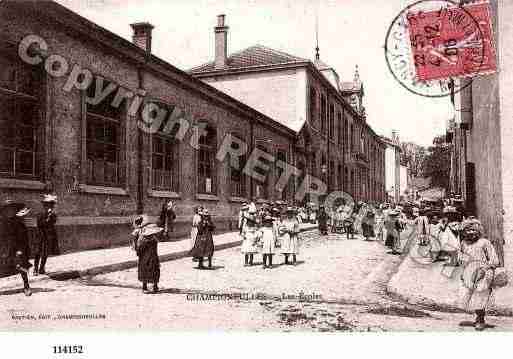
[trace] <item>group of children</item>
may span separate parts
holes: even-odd
[[[254,203],[249,204],[244,203],[241,208],[239,215],[239,232],[242,239],[242,245],[241,250],[244,255],[244,266],[252,266],[254,263],[254,256],[260,252],[262,255],[262,265],[264,269],[271,269],[273,266],[273,256],[279,252],[284,255],[284,264],[289,265],[295,265],[297,262],[297,256],[299,253],[299,223],[297,219],[295,210],[291,207],[287,207],[282,216],[281,211],[277,208],[273,208],[267,211],[258,214]]]

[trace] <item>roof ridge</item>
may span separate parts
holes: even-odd
[[[237,51],[231,54],[227,57],[227,64],[226,68],[248,68],[269,65],[280,65],[293,63],[310,62],[310,60],[289,54],[283,51],[274,49],[258,43]],[[187,71],[192,73],[197,72],[202,72],[217,71],[213,67],[216,61],[211,61],[206,63],[201,64],[190,69]]]
[[[253,48],[259,47],[272,52],[288,57],[302,61],[311,61],[308,59],[304,58],[293,55],[283,51],[268,47],[268,46],[263,45],[259,44],[256,44],[248,48],[247,49],[254,47]]]

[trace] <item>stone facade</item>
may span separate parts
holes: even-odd
[[[2,157],[2,167],[9,171],[0,175],[0,200],[11,199],[22,201],[37,209],[42,195],[49,192],[55,193],[59,199],[57,210],[59,215],[58,229],[62,249],[66,251],[127,244],[131,218],[137,213],[147,213],[152,216],[157,216],[163,203],[173,199],[176,204],[177,219],[174,236],[188,236],[193,208],[198,205],[206,206],[214,216],[214,220],[219,231],[235,229],[240,201],[254,197],[255,181],[248,176],[243,177],[243,189],[234,196],[232,191],[231,172],[228,157],[223,161],[212,161],[213,174],[208,186],[213,190],[206,194],[199,190],[199,154],[195,126],[204,121],[213,129],[214,142],[219,148],[227,134],[234,134],[253,148],[260,138],[272,142],[275,147],[284,149],[289,160],[293,158],[293,148],[297,134],[261,113],[177,69],[137,46],[91,23],[87,20],[53,2],[38,6],[31,2],[3,2],[0,6],[0,55],[21,63],[16,51],[20,41],[28,35],[37,35],[48,43],[47,55],[41,50],[43,60],[50,55],[61,55],[70,65],[69,71],[62,77],[51,76],[40,66],[35,70],[43,77],[37,92],[39,107],[37,116],[37,171],[31,177],[18,175],[8,168],[14,166],[9,158]],[[156,158],[156,140],[153,135],[140,130],[140,113],[130,115],[130,101],[123,100],[120,107],[121,117],[117,132],[118,142],[116,175],[119,180],[118,185],[99,185],[90,181],[89,110],[85,102],[86,93],[73,87],[69,92],[64,88],[73,64],[77,65],[132,93],[145,93],[144,100],[171,108],[181,108],[185,113],[190,126],[183,139],[173,146],[173,177],[177,182],[168,190],[156,188],[153,162]],[[293,188],[284,195],[276,193],[273,184],[277,171],[271,171],[266,200],[282,198],[292,202]],[[4,90],[0,95],[10,96],[9,91]],[[142,42],[151,47],[151,42],[138,41],[139,47]]]
[[[386,144],[385,157],[385,180],[387,199],[395,203],[399,203],[401,196],[401,178],[400,171],[401,167],[400,162],[400,157],[401,151],[397,135],[394,132],[392,138],[382,137],[382,141]]]

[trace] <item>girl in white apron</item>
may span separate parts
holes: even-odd
[[[263,268],[265,269],[269,268],[270,270],[272,267],[272,259],[275,252],[275,235],[273,225],[273,218],[269,216],[265,216],[262,222],[263,226],[261,230],[262,253],[263,259]]]
[[[243,232],[243,241],[241,251],[244,255],[244,266],[253,266],[254,254],[258,253],[258,243],[260,236],[258,229],[258,225],[256,215],[252,208],[250,208],[248,214],[244,219]]]
[[[281,252],[284,256],[285,260],[284,264],[296,264],[297,258],[297,254],[299,254],[299,240],[298,236],[299,232],[299,225],[294,215],[294,211],[289,207],[286,212],[286,218],[283,220],[279,230],[281,241]],[[289,256],[292,256],[292,263],[289,263]]]
[[[485,319],[486,310],[490,302],[492,294],[492,285],[495,274],[495,270],[500,264],[497,254],[493,245],[488,239],[482,237],[482,228],[480,222],[475,220],[468,220],[463,223],[461,249],[459,253],[459,259],[463,266],[463,271],[461,275],[461,285],[460,294],[463,307],[468,311],[475,312],[476,318],[474,325],[476,330],[481,331],[486,328]]]

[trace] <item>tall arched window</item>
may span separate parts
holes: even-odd
[[[87,164],[86,162],[87,183],[92,185],[120,187],[124,186],[126,181],[125,148],[126,106],[115,107],[111,105],[116,92],[113,92],[101,102],[95,105],[87,103],[86,108],[86,125],[87,129],[86,138],[86,146]],[[101,85],[104,89],[109,85],[109,81],[96,77],[92,84],[88,87],[87,94],[88,98],[94,98],[96,88]]]
[[[0,177],[14,177],[24,179],[37,179],[40,173],[39,168],[40,162],[39,155],[42,151],[40,137],[41,122],[40,109],[40,100],[42,76],[39,68],[32,67],[21,62],[16,55],[10,56],[4,52],[0,56]],[[4,44],[0,42],[0,46],[5,49]]]
[[[169,134],[162,131],[157,132],[151,135],[151,185],[153,190],[179,192],[179,143],[175,137],[177,130],[176,125]],[[166,110],[168,115],[173,112],[173,107],[166,104],[153,102],[162,110]],[[164,127],[163,123],[160,128]]]
[[[211,125],[206,123],[205,131],[199,139],[199,144],[197,165],[198,183],[198,193],[203,194],[216,194],[217,190],[216,161],[215,157],[217,144],[217,130]]]
[[[317,93],[314,87],[310,87],[310,122],[312,126],[316,127],[317,125],[317,110],[318,112],[317,105]]]
[[[237,158],[238,164],[238,169],[230,165],[230,182],[231,196],[236,197],[246,197],[246,177],[243,172],[244,167],[246,163],[246,155],[242,155]],[[231,145],[234,150],[239,150],[239,143],[245,143],[242,136],[236,133],[232,133],[231,135],[233,139]]]
[[[270,170],[265,170],[259,167],[256,167],[255,170],[259,175],[264,176],[265,179],[263,183],[255,179],[253,182],[255,185],[255,190],[254,192],[256,197],[260,199],[269,199],[269,184]],[[269,141],[265,140],[256,140],[256,147],[260,150],[269,154],[273,154],[272,153],[269,147]],[[265,158],[259,158],[259,160],[271,169],[272,163],[268,162]]]
[[[278,161],[280,161],[286,164],[287,164],[287,153],[286,149],[280,148],[279,147],[276,151],[276,160],[275,164],[276,172],[276,180],[277,182],[282,175],[285,170],[284,168],[277,165]],[[286,201],[288,193],[289,185],[291,183],[291,179],[289,179],[288,183],[281,189],[281,193],[280,194],[281,198],[279,199]]]

